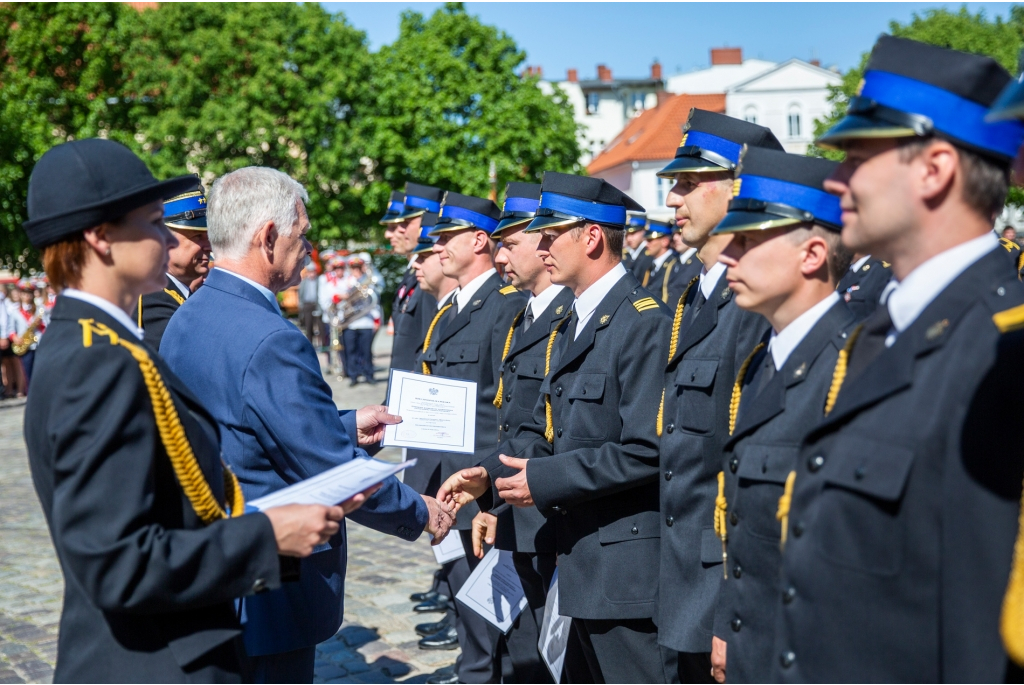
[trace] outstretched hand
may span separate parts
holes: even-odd
[[[434,498],[425,495],[421,495],[427,505],[428,511],[428,519],[424,530],[432,536],[432,545],[438,545],[447,535],[452,527],[455,523],[455,514],[449,505]]]
[[[455,513],[463,506],[473,501],[485,493],[490,486],[490,478],[488,472],[482,467],[478,466],[458,471],[448,478],[442,485],[437,494],[437,499],[450,505]]]
[[[383,438],[386,425],[402,423],[402,417],[389,414],[385,405],[369,405],[356,411],[356,423],[358,443],[365,446],[379,443]]]
[[[510,504],[519,507],[530,507],[535,505],[529,487],[526,474],[528,460],[500,455],[500,461],[506,466],[521,470],[516,475],[506,478],[499,478],[495,483],[499,496]]]

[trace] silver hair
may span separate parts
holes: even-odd
[[[290,236],[293,228],[299,221],[298,202],[308,203],[308,194],[302,185],[284,173],[270,168],[253,166],[236,170],[217,179],[209,192],[207,213],[208,235],[215,256],[223,258],[242,259],[248,251],[254,234],[268,222],[274,222],[280,236]]]

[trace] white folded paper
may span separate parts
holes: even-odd
[[[465,552],[460,535],[457,530],[453,530],[437,545],[431,546],[436,561],[440,564],[456,560],[465,556]]]
[[[415,464],[415,458],[398,464],[363,458],[356,458],[346,463],[247,503],[247,505],[262,511],[272,507],[290,504],[320,504],[330,506],[336,505],[369,488],[396,473]]]
[[[456,600],[479,615],[504,633],[508,633],[517,617],[527,605],[527,600],[512,560],[512,552],[503,550],[491,549],[471,574],[456,596]]]
[[[389,382],[388,412],[402,416],[402,423],[386,426],[382,446],[439,451],[471,453],[475,450],[475,432],[477,384],[471,381],[392,370]]]
[[[544,622],[542,626],[538,643],[538,651],[556,683],[561,681],[562,670],[567,648],[571,618],[559,616],[558,571],[556,567],[545,605]]]

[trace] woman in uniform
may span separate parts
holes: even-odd
[[[236,478],[222,465],[215,421],[165,366],[158,354],[142,342],[142,333],[129,316],[140,295],[163,288],[169,248],[176,242],[163,223],[163,199],[182,193],[193,180],[187,177],[158,182],[135,154],[116,142],[94,139],[65,143],[43,154],[29,178],[27,235],[42,252],[46,273],[60,293],[36,355],[32,394],[26,407],[24,431],[34,481],[64,575],[65,593],[55,676],[57,682],[228,682],[240,680],[239,628],[233,598],[278,587],[291,566],[284,557],[305,557],[339,530],[338,521],[365,498],[361,495],[338,507],[293,505],[247,514]]]

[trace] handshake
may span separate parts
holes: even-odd
[[[269,508],[263,512],[271,522],[280,556],[306,557],[312,554],[315,548],[325,543],[340,531],[340,521],[347,515],[356,510],[380,488],[379,484],[335,506],[295,504]],[[385,425],[401,423],[401,417],[388,414],[385,405],[371,405],[356,411],[356,426],[359,445],[373,445],[383,438]],[[423,496],[428,510],[428,519],[425,529],[433,538],[432,544],[437,545],[444,539],[455,522],[457,508],[431,497]]]

